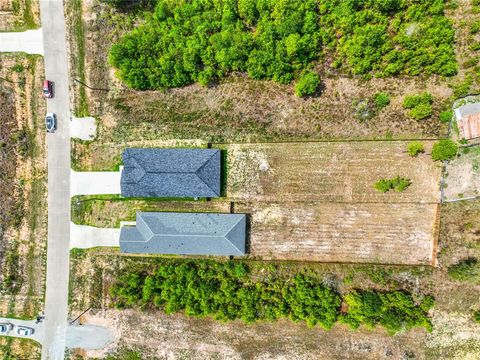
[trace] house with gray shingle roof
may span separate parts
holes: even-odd
[[[127,148],[122,155],[124,167],[121,176],[121,195],[126,197],[221,197],[221,155],[219,149],[170,149],[148,148]]]
[[[122,253],[156,254],[208,255],[240,256],[245,254],[246,238],[246,214],[191,213],[153,212],[136,212],[136,226],[122,226],[120,234],[120,247]]]

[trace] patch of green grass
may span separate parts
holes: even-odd
[[[22,1],[22,3],[18,0],[12,0],[11,7],[12,5],[12,10],[15,15],[21,15],[21,20],[17,21],[14,25],[12,29],[8,30],[18,32],[39,28],[41,26],[35,20],[32,8],[32,0],[26,0]]]
[[[83,83],[85,83],[85,58],[86,54],[85,43],[85,29],[82,14],[82,0],[72,0],[71,3],[73,16],[71,17],[73,22],[72,26],[73,30],[74,41],[76,45],[76,51],[75,62],[76,66],[75,73],[79,80]],[[83,85],[76,83],[75,86],[78,86],[78,98],[75,102],[75,106],[74,110],[75,116],[82,117],[89,115],[89,110],[88,101],[85,88]]]

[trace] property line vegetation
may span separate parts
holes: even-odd
[[[309,72],[321,59],[330,59],[331,66],[351,75],[384,77],[398,75],[436,74],[446,76],[456,75],[458,69],[454,52],[454,31],[451,21],[444,16],[444,1],[440,0],[387,0],[346,1],[338,0],[300,0],[278,1],[256,0],[196,0],[179,2],[160,0],[142,24],[121,38],[110,48],[109,61],[118,71],[119,77],[130,87],[141,90],[181,87],[196,82],[206,85],[233,72],[245,72],[253,79],[268,79],[287,85],[296,79],[301,83],[308,83],[299,93],[309,95],[316,91],[313,86],[317,81]]]
[[[458,149],[458,145],[450,139],[442,139],[437,142],[433,145],[432,150],[431,156],[433,160],[438,161],[444,161],[449,160],[453,158],[457,155]]]
[[[220,262],[204,260],[184,260],[160,259],[149,272],[142,269],[130,269],[121,274],[109,290],[113,304],[117,307],[159,308],[168,313],[183,311],[187,316],[211,316],[220,321],[240,319],[246,322],[252,322],[258,320],[275,320],[281,318],[289,318],[294,321],[304,321],[310,326],[318,325],[329,330],[338,320],[354,328],[364,325],[371,327],[382,324],[391,334],[414,327],[423,327],[430,331],[431,323],[427,313],[434,303],[433,298],[426,296],[416,302],[412,294],[401,291],[378,292],[371,290],[354,291],[343,296],[330,286],[325,285],[313,276],[301,273],[281,277],[273,268],[260,274],[253,274],[249,265],[241,262]]]
[[[403,178],[399,176],[394,177],[396,178],[388,179],[381,179],[375,183],[374,187],[381,192],[385,193],[391,190],[395,190],[397,192],[402,192],[408,188],[411,184],[411,180],[406,178]]]

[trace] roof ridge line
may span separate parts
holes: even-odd
[[[216,190],[212,189],[208,183],[200,176],[199,177],[198,173],[202,168],[206,166],[216,153],[220,151],[219,149],[213,149],[216,150],[201,166],[196,169],[194,173],[214,194],[216,194]],[[221,158],[220,160],[220,172],[221,170]],[[221,178],[221,173],[220,176]]]
[[[231,241],[230,240],[228,236],[239,224],[243,219],[245,217],[240,217],[240,218],[230,230],[225,234],[224,238],[237,250],[242,254],[246,253],[240,249]],[[241,214],[236,214],[239,215],[243,215]]]

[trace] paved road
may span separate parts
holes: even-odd
[[[57,113],[58,130],[54,133],[47,135],[48,161],[48,237],[45,312],[45,333],[42,350],[42,359],[63,359],[65,351],[65,339],[68,311],[69,255],[70,225],[70,136],[69,125],[70,121],[69,104],[69,85],[63,0],[40,0],[41,21],[43,30],[45,70],[46,78],[55,82],[55,97],[47,101],[47,111]]]
[[[0,51],[5,52],[25,52],[31,54],[36,54],[43,55],[43,41],[42,37],[43,33],[41,28],[36,30],[28,30],[24,32],[0,32]]]
[[[19,319],[7,318],[0,317],[0,323],[9,323],[14,325],[13,329],[9,331],[6,335],[7,336],[23,338],[28,338],[36,341],[41,343],[44,335],[44,323],[42,322],[38,323],[34,320],[23,320]],[[22,336],[17,334],[17,326],[25,326],[34,329],[34,333],[30,336]]]

